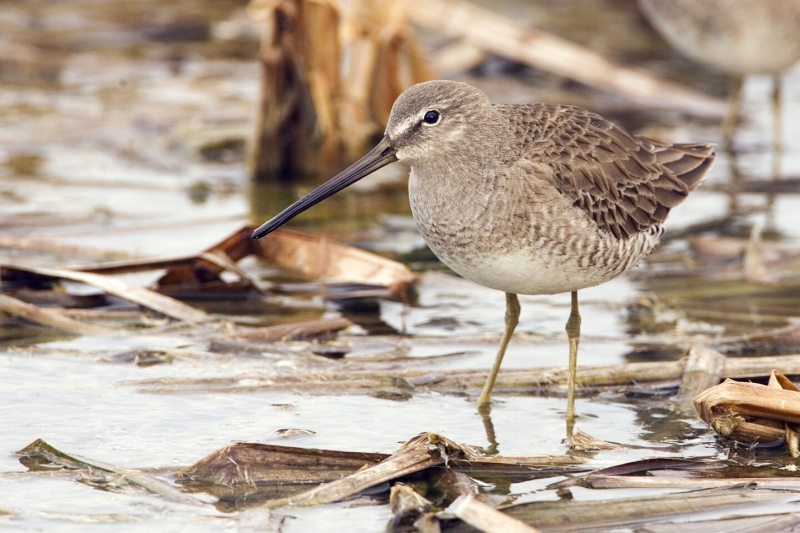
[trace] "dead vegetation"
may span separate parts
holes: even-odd
[[[342,168],[359,157],[382,129],[396,97],[410,85],[433,78],[416,37],[406,23],[404,3],[391,0],[360,1],[349,3],[296,0],[269,1],[253,0],[247,8],[252,17],[263,22],[265,29],[260,56],[262,67],[261,100],[253,160],[254,175],[258,179],[294,180],[300,175]]]
[[[255,443],[234,443],[173,474],[186,492],[209,494],[221,510],[232,511],[256,505],[269,508],[321,505],[362,497],[380,487],[391,492],[394,530],[441,531],[555,531],[587,526],[610,528],[646,523],[692,512],[698,507],[721,510],[742,503],[786,502],[798,488],[793,481],[731,471],[730,475],[706,477],[706,469],[725,467],[705,460],[668,460],[619,465],[583,476],[592,454],[631,447],[597,440],[578,431],[562,456],[502,457],[427,432],[412,439],[391,455],[297,448]],[[140,313],[164,317],[170,321],[148,329],[162,333],[173,331],[200,343],[191,349],[143,350],[112,356],[114,362],[131,361],[140,366],[168,363],[176,359],[235,354],[272,355],[273,369],[225,378],[199,379],[165,378],[128,382],[142,392],[173,393],[291,392],[305,394],[367,394],[390,400],[405,400],[418,393],[436,393],[475,396],[483,383],[485,370],[437,371],[425,368],[427,361],[405,358],[406,368],[395,365],[400,359],[344,359],[319,346],[353,323],[339,318],[257,327],[236,324],[166,296],[201,294],[253,294],[268,301],[279,294],[278,286],[256,279],[237,263],[251,255],[326,281],[328,289],[337,283],[368,285],[385,297],[406,297],[416,278],[404,265],[326,239],[292,231],[280,231],[262,241],[250,240],[251,227],[245,227],[196,255],[152,260],[140,259],[82,266],[77,269],[44,268],[5,262],[0,271],[6,293],[0,300],[4,314],[42,326],[88,335],[136,335],[134,328],[113,326],[115,311],[80,315],[83,322],[56,308],[41,307],[30,301],[76,305],[59,291],[59,281],[79,282],[140,307]],[[689,417],[692,401],[701,415],[726,442],[785,445],[793,457],[798,454],[796,387],[774,368],[800,376],[800,355],[761,357],[728,357],[708,346],[694,345],[682,360],[597,367],[579,366],[577,380],[582,397],[605,393],[624,394],[674,390],[673,410]],[[207,499],[196,499],[142,470],[128,469],[66,454],[39,440],[17,453],[25,465],[33,469],[60,467],[79,472],[81,482],[116,490],[143,490],[176,502],[202,505]],[[598,502],[520,503],[482,495],[475,483],[521,482],[560,475],[568,479],[548,488],[562,492],[577,484],[594,488],[667,488],[693,491],[669,496],[670,505],[653,508],[654,497]],[[501,394],[564,395],[568,369],[505,369],[495,386]],[[116,277],[124,273],[162,270],[152,290],[131,285]],[[797,337],[796,325],[761,334],[760,342],[773,343]],[[713,345],[724,352],[753,339],[717,339]],[[494,442],[491,413],[482,414],[489,441]],[[664,469],[687,474],[665,479],[649,477]],[[731,380],[762,379],[770,375],[770,386]],[[290,375],[279,369],[287,361],[294,370]],[[301,351],[290,346],[310,341]]]
[[[702,116],[722,117],[726,106],[721,101],[663,79],[642,69],[628,67],[577,44],[533,27],[528,27],[462,0],[360,1],[349,3],[302,0],[252,0],[247,8],[251,16],[265,25],[260,58],[262,66],[261,103],[254,145],[253,168],[256,179],[290,181],[304,174],[333,172],[362,156],[374,143],[375,137],[383,131],[395,98],[410,85],[434,78],[436,74],[425,57],[411,24],[453,39],[432,63],[442,72],[451,73],[477,67],[492,53],[602,90],[618,94],[642,106],[682,110]]]
[[[30,367],[54,373],[58,361],[141,372],[110,383],[91,384],[92,395],[105,386],[114,393],[208,402],[196,413],[175,409],[203,456],[212,449],[192,426],[219,397],[237,402],[249,393],[265,404],[288,395],[330,403],[328,416],[346,433],[351,423],[338,398],[384,401],[382,416],[392,421],[403,403],[444,396],[468,404],[483,384],[487,368],[469,359],[495,340],[474,313],[460,319],[455,312],[484,302],[484,293],[466,296],[450,276],[435,277],[417,308],[429,312],[423,325],[437,336],[406,335],[406,314],[413,304],[419,276],[401,262],[343,244],[329,235],[284,230],[252,242],[246,214],[228,212],[225,195],[239,195],[247,186],[222,177],[231,162],[241,164],[245,145],[253,149],[254,175],[284,179],[342,166],[359,155],[383,127],[395,96],[412,83],[442,75],[463,77],[480,70],[529,68],[568,80],[536,92],[572,102],[576,86],[627,117],[642,109],[670,110],[667,116],[721,116],[720,100],[555,35],[534,21],[506,16],[464,1],[423,0],[339,3],[306,0],[252,1],[245,13],[208,1],[187,21],[184,7],[168,2],[154,28],[149,2],[120,5],[111,18],[124,29],[119,46],[102,15],[81,20],[82,2],[43,4],[30,16],[11,3],[0,17],[0,27],[22,36],[0,46],[0,82],[37,81],[18,90],[23,105],[5,111],[2,177],[15,179],[0,190],[6,216],[0,238],[0,327],[12,379],[38,379],[22,373]],[[308,448],[235,441],[189,466],[124,467],[64,452],[39,439],[16,453],[30,473],[0,473],[29,480],[39,473],[110,492],[138,495],[196,510],[213,506],[235,518],[240,529],[279,531],[285,518],[306,505],[383,505],[392,511],[388,531],[608,531],[635,527],[639,531],[775,531],[796,529],[799,515],[785,502],[796,499],[799,410],[792,378],[800,375],[800,327],[790,320],[797,315],[798,250],[769,223],[754,226],[736,211],[667,236],[665,240],[688,238],[688,250],[664,247],[635,275],[641,297],[628,307],[628,335],[588,339],[589,350],[623,352],[630,345],[681,358],[578,367],[579,394],[595,403],[614,402],[636,410],[636,428],[668,437],[602,440],[578,431],[557,455],[538,455],[536,439],[522,457],[499,456],[494,423],[512,418],[519,427],[539,427],[539,412],[511,412],[513,401],[481,416],[470,409],[462,424],[486,432],[484,447],[466,445],[434,433],[419,433],[390,454]],[[185,198],[218,211],[202,219],[197,234],[225,235],[210,223],[233,219],[242,226],[211,246],[204,242],[187,254],[151,253],[128,232],[150,228],[158,240],[178,244],[175,232],[198,221],[151,217],[149,195],[171,190],[170,210]],[[542,366],[532,357],[524,366],[502,370],[495,390],[502,399],[566,394],[567,368]],[[196,88],[243,84],[230,70],[195,59],[226,57],[224,51],[258,61],[261,94],[256,102]],[[124,161],[89,202],[73,189],[94,187],[93,166],[80,159],[68,180],[55,169],[89,144]],[[706,190],[733,195],[795,194],[797,179],[707,184]],[[145,192],[127,219],[103,203],[119,188]],[[61,101],[41,89],[63,83],[66,92],[81,93],[87,72],[99,95],[97,101]],[[16,428],[37,426],[39,414],[15,396],[6,409]],[[659,491],[656,496],[621,498],[612,491],[583,498],[581,490],[644,489]],[[60,209],[54,213],[25,202],[52,186]],[[36,119],[56,111],[73,110],[71,121],[57,128]],[[549,339],[522,331],[532,355]],[[19,519],[25,510],[0,508],[0,524]],[[30,147],[16,139],[20,121],[32,132]],[[742,505],[761,506],[762,516],[740,517]],[[392,325],[384,323],[387,305],[402,308]],[[66,139],[54,156],[42,147],[60,136]],[[416,413],[409,436],[431,425]],[[197,164],[206,165],[200,180],[184,183]],[[368,232],[341,232],[348,242],[365,240]],[[77,31],[60,31],[58,20],[75,20]],[[602,301],[593,308],[609,315],[620,310]],[[191,105],[181,109],[171,97],[188,94]],[[315,433],[289,426],[281,436]],[[207,362],[218,363],[225,371],[203,373]],[[552,304],[535,322],[562,311]],[[124,247],[104,245],[101,237],[120,239]],[[151,69],[169,73],[163,86]],[[222,442],[239,437],[225,426]],[[401,239],[382,228],[381,240]],[[138,57],[156,64],[136,69]],[[129,116],[119,111],[145,102]],[[259,117],[254,142],[250,120]],[[77,514],[68,520],[100,520]],[[697,412],[719,436],[703,427]],[[448,419],[466,416],[455,408]]]
[[[215,504],[224,511],[259,506],[285,513],[293,508],[371,497],[389,491],[394,518],[388,529],[392,531],[472,531],[499,532],[572,531],[590,526],[595,530],[611,530],[619,527],[654,523],[748,505],[789,502],[795,498],[799,483],[793,478],[759,478],[753,468],[747,477],[733,462],[715,464],[707,460],[675,459],[639,461],[585,474],[585,459],[579,456],[547,457],[485,457],[477,450],[435,434],[424,433],[407,441],[392,455],[307,449],[246,443],[229,446],[174,474],[177,481],[188,490],[208,492],[216,497]],[[15,453],[30,470],[66,469],[88,483],[147,491],[160,498],[197,505],[203,501],[181,492],[144,471],[122,468],[65,453],[40,440]],[[562,495],[568,495],[571,486],[582,485],[598,488],[669,488],[686,490],[666,495],[599,501],[574,501],[568,496],[556,501],[516,503],[481,493],[471,479],[492,479],[509,474],[521,481],[560,474],[570,475],[569,481],[550,484]],[[775,522],[776,514],[760,518],[765,525]],[[794,515],[788,512],[777,516],[789,521]],[[734,478],[725,468],[739,475]],[[385,487],[376,494],[374,487]]]

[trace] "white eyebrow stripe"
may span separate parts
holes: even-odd
[[[422,118],[413,115],[408,117],[402,122],[397,125],[391,133],[394,137],[398,137],[417,124]]]

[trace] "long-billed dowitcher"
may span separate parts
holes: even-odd
[[[581,321],[578,309],[577,290],[606,282],[635,266],[656,245],[669,210],[683,200],[698,185],[715,158],[711,146],[702,144],[670,144],[639,137],[582,108],[549,104],[491,105],[485,93],[467,84],[450,81],[430,81],[413,86],[400,95],[394,103],[383,140],[363,158],[271,219],[255,231],[252,238],[261,238],[300,213],[379,168],[397,160],[410,164],[409,196],[414,220],[431,250],[455,272],[472,281],[506,293],[505,329],[495,362],[477,403],[486,408],[507,346],[518,321],[520,310],[517,294],[536,295],[572,292],[571,312],[566,327],[570,347],[567,418],[569,427],[574,419],[575,374]]]
[[[730,146],[741,102],[744,75],[768,74],[773,76],[773,140],[774,156],[773,174],[779,174],[782,148],[781,103],[781,73],[800,60],[800,0],[770,0],[764,1],[740,0],[637,0],[641,11],[660,35],[677,51],[689,58],[734,76],[734,84],[731,92],[729,113],[723,125],[723,137],[726,147]]]

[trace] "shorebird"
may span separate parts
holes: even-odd
[[[740,109],[744,75],[770,74],[773,79],[773,173],[776,177],[780,172],[780,159],[782,151],[781,90],[781,73],[800,60],[800,0],[638,0],[640,10],[659,34],[677,51],[688,58],[734,76],[728,115],[723,123],[723,137],[725,148],[729,150]]]
[[[668,144],[632,134],[596,114],[577,107],[539,103],[527,105],[492,105],[483,91],[462,82],[431,81],[412,86],[396,99],[382,141],[359,161],[290,206],[254,231],[253,238],[262,237],[302,212],[383,166],[399,160],[410,165],[409,196],[413,217],[427,245],[452,270],[471,281],[506,293],[505,328],[495,361],[478,400],[479,408],[488,408],[497,374],[521,312],[517,294],[538,295],[571,292],[571,312],[565,328],[569,339],[568,429],[574,420],[575,380],[580,327],[577,290],[603,283],[633,268],[657,243],[669,210],[683,201],[700,182],[715,158],[710,144]]]

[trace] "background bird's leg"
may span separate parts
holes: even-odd
[[[779,178],[781,171],[781,163],[783,152],[782,117],[781,109],[782,89],[782,79],[780,74],[773,75],[773,90],[772,95],[773,117],[773,179]]]
[[[723,146],[726,152],[730,155],[732,152],[732,146],[733,136],[737,122],[741,105],[743,86],[743,76],[737,76],[733,79],[729,99],[729,110],[722,124],[722,128]]]
[[[500,367],[508,344],[515,328],[517,326],[520,312],[520,305],[516,294],[506,293],[506,302],[505,329],[497,355],[489,376],[478,399],[478,404],[479,408],[484,408],[490,404],[492,390]]]
[[[577,357],[580,332],[581,319],[578,308],[578,295],[577,291],[572,291],[571,296],[571,312],[565,328],[569,339],[569,365],[568,384],[567,425],[567,436],[571,439],[573,431],[575,416],[574,402],[575,396]]]

